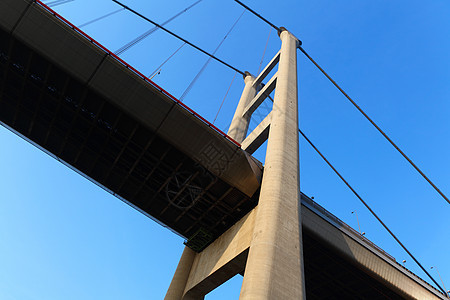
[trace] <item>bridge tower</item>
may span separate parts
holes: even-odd
[[[239,299],[305,299],[300,202],[299,163],[297,70],[297,51],[300,41],[286,29],[281,28],[279,35],[282,42],[281,49],[256,78],[247,72],[245,78],[245,86],[227,135],[240,142],[243,149],[251,154],[268,139],[264,172],[262,179],[259,201],[257,207],[201,252],[197,253],[186,247],[183,253],[165,298],[169,300],[190,299],[203,299],[206,294],[237,274],[245,275]],[[275,93],[272,111],[247,137],[248,127],[251,115],[274,89]],[[278,70],[264,86],[262,82],[278,63]]]

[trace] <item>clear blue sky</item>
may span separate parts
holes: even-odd
[[[169,284],[183,247],[183,240],[4,128],[0,129],[0,299],[162,299]],[[450,83],[450,2],[446,0],[416,1],[349,1],[246,0],[245,2],[277,25],[286,27],[303,41],[304,47],[430,177],[446,194],[450,195]],[[300,127],[335,165],[427,269],[437,266],[447,287],[450,288],[450,261],[449,257],[450,207],[361,116],[299,51],[298,58]],[[356,218],[350,211],[357,210],[361,226],[367,237],[388,252],[422,278],[427,278],[314,152],[301,139],[301,190],[352,227],[357,228]],[[221,1],[205,0],[189,12],[169,24],[169,28],[203,48],[212,52],[243,10],[233,0]],[[240,69],[257,73],[270,28],[247,11],[216,55]],[[212,122],[235,72],[212,61],[184,101],[191,107]],[[153,26],[124,11],[82,29],[113,51]],[[153,80],[177,97],[181,95],[207,58],[186,45]],[[149,74],[182,43],[159,31],[120,56],[145,74]],[[76,0],[54,8],[77,26],[119,8],[110,0]],[[194,2],[181,0],[154,1],[122,0],[151,19],[162,22]],[[242,77],[238,75],[215,124],[226,131],[243,87]],[[237,299],[242,278],[238,275],[205,298],[210,299]],[[281,46],[276,32],[272,30],[264,62],[268,62]],[[255,116],[252,126],[262,119]],[[434,269],[430,273],[439,281]],[[257,158],[264,160],[262,151]]]

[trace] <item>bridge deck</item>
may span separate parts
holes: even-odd
[[[35,2],[19,0],[2,2],[0,6],[1,15],[0,46],[0,73],[2,77],[0,89],[0,121],[49,153],[113,193],[129,204],[188,239],[190,247],[199,250],[226,230],[256,205],[257,193],[262,166],[235,142],[122,61]]]

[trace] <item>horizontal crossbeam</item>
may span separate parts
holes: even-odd
[[[279,61],[280,56],[280,52],[278,52],[267,65],[257,77],[254,82],[253,85],[253,86],[257,88],[278,63]]]
[[[272,113],[269,113],[266,117],[248,136],[241,144],[241,148],[245,150],[247,153],[252,154],[265,142],[268,138],[272,116]]]
[[[271,79],[269,81],[252,100],[247,106],[244,110],[243,115],[243,116],[248,115],[252,115],[253,113],[259,106],[270,94],[275,88],[277,79],[277,73],[275,73]]]

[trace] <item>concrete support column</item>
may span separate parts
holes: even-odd
[[[255,79],[250,73],[246,72],[246,75],[244,79],[245,83],[245,86],[233,118],[227,134],[229,136],[239,143],[241,143],[246,137],[250,120],[250,115],[243,115],[246,107],[255,96],[256,94],[256,89],[253,85]]]
[[[252,299],[256,300],[275,299],[305,299],[303,261],[300,210],[299,169],[298,111],[297,78],[297,51],[298,39],[285,30],[280,33],[282,43],[273,108],[260,196],[253,234],[242,287],[239,299]]]
[[[165,297],[164,300],[178,300],[182,299],[192,266],[193,262],[195,258],[196,254],[191,248],[185,247],[174,275]]]

